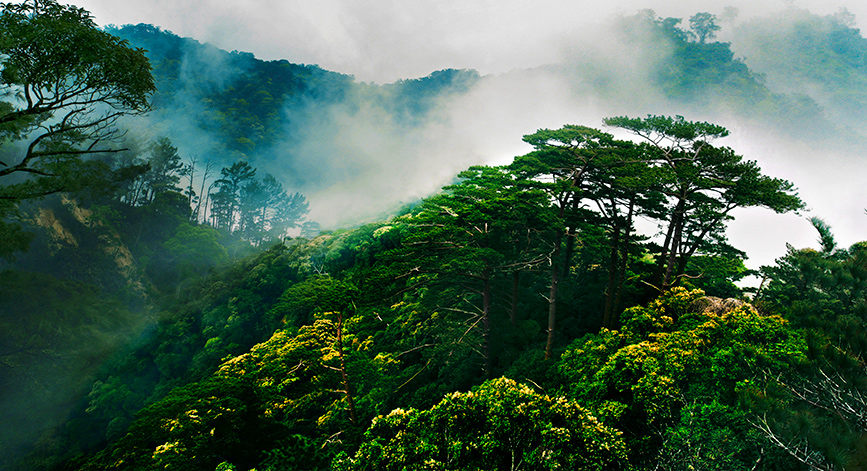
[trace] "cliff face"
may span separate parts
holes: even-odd
[[[35,225],[45,230],[48,234],[51,241],[51,248],[58,251],[64,244],[76,247],[78,246],[78,242],[74,236],[68,231],[58,219],[53,210],[48,208],[38,208],[37,213],[32,221]]]
[[[37,234],[27,253],[19,254],[15,268],[48,273],[63,278],[92,283],[104,288],[128,290],[142,301],[147,301],[148,283],[138,262],[118,231],[92,210],[82,206],[74,199],[64,195],[27,209],[30,216],[24,220],[30,225],[26,229]],[[66,261],[70,256],[75,260],[71,263]]]

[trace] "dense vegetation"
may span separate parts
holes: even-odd
[[[766,270],[770,280],[756,298],[762,313],[741,301],[720,299],[740,293],[732,282],[745,273],[739,253],[725,243],[723,221],[734,207],[756,205],[784,212],[801,206],[787,182],[762,175],[756,164],[709,142],[727,132],[717,125],[653,116],[641,119],[612,118],[607,121],[651,138],[645,143],[621,142],[596,129],[572,125],[524,136],[536,149],[504,167],[475,167],[461,174],[459,181],[389,221],[305,239],[287,240],[201,278],[208,266],[186,267],[187,262],[225,258],[227,231],[189,224],[193,207],[183,198],[184,219],[175,214],[177,231],[214,231],[211,238],[190,237],[173,250],[198,251],[196,256],[165,264],[159,273],[184,273],[178,280],[150,276],[162,306],[148,335],[100,369],[87,395],[55,440],[30,458],[33,466],[60,469],[413,469],[426,466],[457,470],[497,467],[611,469],[724,465],[726,469],[791,469],[811,460],[842,467],[857,461],[861,429],[857,395],[864,380],[860,334],[865,318],[865,269],[860,245],[842,251],[819,220],[826,252],[796,251]],[[658,219],[665,241],[655,243],[636,233],[632,221],[637,214]],[[840,431],[834,443],[810,434],[805,421]],[[162,210],[152,215],[147,227],[160,227],[172,213]],[[815,388],[827,388],[827,396],[804,397]],[[166,232],[165,250],[175,248]]]
[[[228,79],[202,85],[190,95],[211,104],[197,125],[216,130],[223,163],[182,156],[170,138],[113,140],[115,147],[102,147],[105,137],[118,131],[116,117],[61,102],[43,110],[44,77],[26,73],[29,57],[57,54],[39,33],[1,41],[4,83],[2,164],[28,177],[0,182],[6,260],[0,273],[0,417],[5,469],[85,470],[536,469],[858,469],[867,463],[864,347],[867,316],[867,242],[839,248],[828,226],[814,218],[822,249],[795,249],[761,272],[764,280],[749,302],[735,282],[747,274],[742,253],[726,240],[726,225],[735,210],[752,206],[783,213],[804,208],[790,182],[763,174],[757,163],[718,143],[730,133],[722,126],[675,116],[609,117],[603,123],[634,136],[630,141],[582,124],[539,130],[523,137],[532,150],[501,167],[469,167],[439,193],[407,206],[395,217],[350,229],[320,233],[305,221],[307,199],[254,167],[246,153],[277,140],[282,102],[331,101],[363,89],[409,120],[421,119],[434,96],[478,79],[473,73],[451,71],[378,89],[311,66],[258,62],[246,54],[209,52],[228,61]],[[154,83],[143,66],[128,74],[107,72],[104,65],[63,71],[64,82],[99,88],[104,82],[76,78],[76,73],[97,74],[130,95],[97,95],[126,115],[143,111],[156,83],[156,111],[177,110],[185,41],[143,25],[110,31],[141,41],[165,38],[151,44]],[[3,5],[3,28],[37,32],[69,27],[89,46],[144,61],[144,52],[95,29],[85,11],[48,2]],[[648,21],[680,42],[684,71],[714,56],[732,68],[710,67],[726,77],[744,77],[745,69],[721,43],[709,43],[716,31],[712,16],[693,16],[689,33],[667,18]],[[696,74],[660,76],[672,93],[684,96]],[[636,228],[638,218],[658,225],[659,234],[644,234]],[[57,124],[49,116],[66,111],[74,116]],[[94,126],[97,134],[73,131]]]

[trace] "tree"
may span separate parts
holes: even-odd
[[[239,377],[215,376],[174,389],[162,399],[143,408],[124,436],[80,466],[80,470],[174,470],[209,471],[222,462],[228,460],[245,465],[255,463],[255,450],[251,450],[244,437],[257,436],[263,442],[268,443],[267,431],[274,425],[257,409],[260,404],[251,385]]]
[[[742,389],[755,387],[760,392],[766,383],[757,379],[765,370],[773,375],[796,368],[807,361],[807,345],[802,336],[779,316],[764,316],[747,304],[704,297],[701,291],[675,287],[643,307],[632,307],[622,313],[623,327],[617,330],[604,330],[574,341],[564,353],[557,365],[559,376],[550,380],[558,393],[587,406],[605,425],[623,431],[631,463],[638,469],[720,469],[743,470],[758,469],[757,463],[768,464],[768,469],[794,469],[789,466],[774,467],[772,462],[783,454],[763,449],[764,438],[750,424],[742,403]]]
[[[568,274],[579,226],[587,223],[591,218],[591,212],[583,206],[590,195],[587,186],[593,174],[613,161],[620,160],[624,151],[630,147],[630,143],[614,140],[612,135],[584,126],[566,125],[557,130],[541,129],[535,133],[523,136],[523,140],[534,146],[534,151],[526,155],[517,157],[511,166],[522,178],[532,181],[534,187],[547,193],[557,209],[557,224],[554,228],[548,259],[550,263],[550,277],[548,301],[547,341],[545,351],[545,359],[551,358],[557,319],[557,300],[561,279]]]
[[[221,170],[221,178],[214,182],[218,190],[211,194],[211,217],[215,227],[231,231],[235,229],[239,217],[241,191],[245,184],[254,178],[256,170],[248,162],[239,161]]]
[[[4,3],[0,15],[0,96],[0,140],[19,141],[20,145],[4,144],[0,154],[0,200],[17,201],[93,185],[99,176],[110,177],[109,168],[99,162],[85,160],[88,156],[119,151],[108,144],[118,133],[114,123],[123,115],[140,113],[149,110],[148,99],[155,88],[148,61],[143,50],[129,47],[128,43],[98,29],[87,11],[73,6],[63,6],[51,0],[28,0],[20,4]]]
[[[781,314],[798,327],[806,329],[818,349],[833,357],[844,352],[855,358],[864,358],[867,353],[867,340],[862,334],[867,326],[867,241],[857,242],[848,248],[838,247],[828,225],[818,218],[812,218],[812,222],[819,234],[820,251],[808,248],[797,249],[789,245],[787,253],[772,266],[762,267],[761,272],[765,281],[764,285],[756,296],[756,301],[762,309]]]
[[[161,137],[151,144],[149,150],[150,157],[147,162],[147,170],[141,174],[135,183],[129,202],[131,206],[152,203],[158,195],[168,191],[179,192],[180,173],[184,166],[176,148],[167,137]]]
[[[721,27],[716,24],[716,19],[715,15],[705,12],[698,12],[689,19],[690,28],[695,36],[699,43],[704,43],[708,40],[713,39]]]
[[[415,213],[403,218],[409,229],[400,258],[407,264],[408,274],[434,275],[422,279],[425,284],[436,283],[453,295],[447,298],[449,304],[440,308],[459,316],[466,316],[465,332],[457,343],[468,340],[470,332],[477,334],[477,351],[484,361],[484,374],[489,376],[492,365],[492,355],[489,343],[491,324],[491,314],[494,303],[494,279],[499,275],[527,266],[535,265],[546,259],[526,249],[535,244],[537,234],[550,226],[547,196],[542,191],[527,188],[508,169],[493,167],[473,167],[458,176],[463,179],[460,183],[445,187],[445,193],[426,199]]]
[[[612,117],[604,120],[605,124],[627,130],[644,139],[643,147],[659,170],[659,184],[667,200],[666,208],[660,218],[665,230],[665,236],[657,259],[659,288],[664,291],[678,283],[685,274],[689,259],[698,252],[707,255],[730,252],[730,246],[726,243],[724,222],[732,219],[731,212],[737,208],[756,206],[765,207],[779,213],[797,210],[804,207],[790,182],[763,175],[755,161],[745,161],[730,148],[712,146],[709,141],[729,135],[728,130],[721,126],[709,123],[687,121],[681,116],[671,117],[649,115],[645,118]]]
[[[621,310],[626,282],[626,274],[630,264],[630,258],[642,249],[636,244],[644,238],[634,232],[634,220],[638,217],[652,218],[660,213],[664,197],[658,189],[658,172],[653,168],[651,158],[638,146],[621,143],[605,159],[601,159],[587,180],[585,198],[597,210],[590,223],[604,229],[607,240],[603,241],[608,251],[607,274],[602,321],[604,327],[617,328],[617,317]]]
[[[269,193],[273,198],[269,200],[270,206],[266,213],[266,229],[272,237],[278,239],[285,234],[288,229],[298,227],[305,218],[309,210],[309,205],[305,196],[299,192],[292,193],[284,192],[281,184],[280,184],[269,175],[263,180],[266,190],[273,189],[277,190]]]
[[[289,194],[284,189],[281,183],[271,174],[266,174],[262,180],[249,180],[241,189],[239,197],[239,229],[244,237],[252,243],[257,245],[272,238],[277,240],[284,235],[288,229],[296,227],[308,212],[309,208],[306,198],[300,193]]]

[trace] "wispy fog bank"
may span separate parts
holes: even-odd
[[[212,43],[224,49],[249,51],[264,59],[287,59],[299,63],[316,63],[327,69],[355,75],[361,80],[385,83],[403,78],[424,76],[431,71],[446,68],[474,68],[485,74],[505,72],[516,68],[533,67],[559,61],[560,44],[591,26],[608,21],[612,15],[631,14],[641,9],[652,8],[661,16],[687,17],[700,10],[721,14],[725,5],[737,8],[739,20],[766,15],[791,6],[806,8],[818,14],[831,14],[845,7],[854,13],[862,27],[867,16],[867,3],[850,1],[734,0],[723,4],[709,0],[656,0],[649,2],[622,0],[607,2],[548,0],[526,2],[517,0],[473,1],[380,0],[363,2],[348,0],[322,0],[315,2],[285,2],[277,0],[207,0],[196,2],[179,2],[167,0],[73,0],[76,4],[92,12],[100,24],[149,23],[159,25],[176,33]]]
[[[473,68],[485,75],[464,93],[446,94],[434,102],[421,121],[412,123],[364,97],[351,96],[344,101],[311,109],[278,143],[248,155],[255,164],[280,177],[289,189],[305,192],[311,203],[311,217],[329,228],[379,218],[399,205],[430,194],[470,164],[505,163],[528,150],[520,137],[537,129],[571,123],[600,126],[603,118],[610,115],[681,114],[689,119],[713,121],[731,128],[732,136],[720,142],[759,162],[768,174],[793,180],[809,207],[809,214],[826,218],[844,245],[867,235],[866,197],[860,181],[867,173],[862,155],[867,119],[844,93],[866,80],[867,70],[846,69],[855,78],[830,89],[826,79],[793,74],[783,69],[805,59],[784,35],[806,18],[821,22],[844,8],[855,15],[852,25],[865,25],[867,5],[851,2],[732,2],[729,9],[712,2],[655,1],[651,3],[615,2],[603,8],[588,2],[438,2],[435,7],[419,0],[364,3],[329,0],[314,6],[280,2],[225,2],[213,0],[195,6],[156,0],[134,3],[81,0],[78,4],[93,11],[98,22],[117,23],[148,21],[230,50],[252,50],[262,59],[282,58],[355,75],[358,81],[390,82],[399,78],[418,77],[444,67]],[[755,87],[765,87],[775,95],[754,104],[724,83],[691,98],[672,99],[670,90],[660,89],[651,76],[672,57],[672,44],[628,18],[649,7],[659,16],[688,17],[701,10],[717,14],[723,28],[718,37],[732,43],[732,50],[754,74]],[[750,254],[752,267],[783,254],[786,242],[810,246],[816,237],[800,215],[775,216],[749,210],[732,226],[732,241]],[[204,148],[199,142],[207,139],[183,113],[208,113],[191,101],[168,127],[185,136],[175,142],[182,151]],[[219,75],[219,66],[207,68]]]

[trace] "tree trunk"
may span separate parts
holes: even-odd
[[[566,248],[563,260],[561,279],[566,280],[570,272],[572,258],[573,256],[575,244],[575,237],[577,230],[573,225],[567,228],[566,241]],[[580,199],[575,195],[572,200],[572,212],[574,213],[578,211]],[[576,187],[579,185],[577,180],[572,184]]]
[[[511,298],[510,321],[512,328],[516,326],[517,317],[518,301],[519,283],[520,275],[520,271],[517,270],[512,273],[512,294]]]
[[[189,183],[187,191],[188,191],[188,204],[192,209],[193,193],[193,181],[195,173],[195,166],[198,160],[192,157],[190,161],[189,174]]]
[[[664,275],[666,266],[666,262],[668,257],[668,253],[671,242],[673,236],[675,223],[673,214],[672,216],[672,220],[670,220],[662,248],[661,249],[656,269],[656,282],[661,286],[664,279]]]
[[[206,212],[207,212],[207,207],[208,195],[205,194],[205,187],[206,183],[211,167],[210,161],[206,165],[203,175],[203,179],[200,188],[199,198],[195,210],[195,220],[198,224],[200,215],[200,210],[203,204],[203,198]],[[206,221],[205,217],[203,217],[202,222]]]
[[[630,200],[628,211],[626,224],[624,230],[623,240],[621,244],[621,253],[617,272],[618,278],[617,280],[612,312],[613,312],[611,328],[616,328],[618,323],[618,317],[616,317],[622,304],[622,296],[624,288],[626,271],[628,267],[629,248],[634,210],[635,197]]]
[[[490,328],[490,319],[489,319],[491,300],[491,290],[490,273],[486,271],[484,275],[482,299],[483,297],[483,317],[482,321],[483,327],[483,341],[482,350],[484,357],[485,364],[484,369],[484,375],[486,379],[491,377],[492,363],[489,346]]]
[[[545,353],[545,360],[550,359],[554,336],[556,320],[556,302],[559,285],[559,258],[562,240],[562,235],[558,239],[552,255],[551,278],[549,296],[548,320],[547,327],[547,337]]]
[[[682,239],[684,222],[685,204],[685,199],[681,197],[676,207],[672,219],[672,223],[673,233],[670,239],[670,243],[668,247],[668,252],[665,262],[665,268],[661,286],[662,291],[668,290],[672,285],[672,281],[675,263]]]
[[[341,377],[344,392],[349,408],[350,421],[355,425],[358,424],[353,396],[350,387],[343,350],[342,342],[343,338],[342,334],[343,322],[343,317],[342,313],[338,313],[337,340],[337,351],[339,360]]]
[[[608,279],[605,294],[605,302],[603,314],[603,327],[610,328],[612,324],[612,320],[614,308],[614,301],[616,293],[616,286],[618,277],[620,249],[620,227],[615,223],[613,229],[611,247],[609,256]]]
[[[574,253],[576,228],[572,227],[569,227],[566,236],[566,243],[562,266],[561,267],[561,271],[560,280],[566,280],[570,272],[572,258]]]

